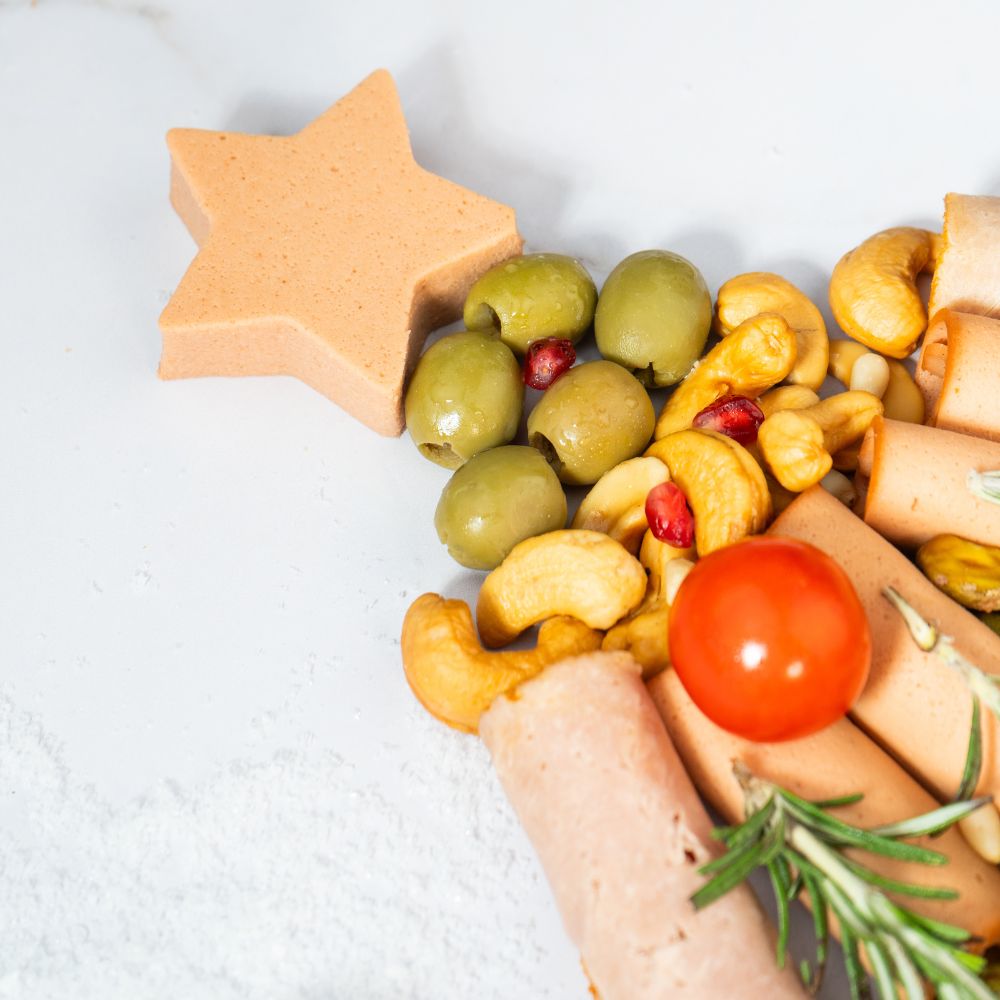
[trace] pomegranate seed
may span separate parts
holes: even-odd
[[[692,426],[696,428],[713,430],[726,436],[743,445],[753,444],[757,439],[759,427],[765,418],[761,409],[754,401],[746,397],[737,395],[725,395],[700,411],[693,419]]]
[[[524,364],[524,382],[528,387],[540,390],[546,389],[563,374],[572,367],[576,359],[575,348],[570,340],[552,337],[535,340],[529,345]]]
[[[648,493],[645,505],[646,518],[653,535],[659,540],[678,548],[689,548],[694,542],[694,516],[688,505],[683,491],[673,482],[666,482],[656,486]]]

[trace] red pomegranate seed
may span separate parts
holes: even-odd
[[[746,397],[737,395],[727,395],[720,398],[699,412],[694,418],[692,425],[696,428],[713,430],[726,436],[743,445],[753,444],[757,439],[759,427],[765,418],[761,409],[754,401]]]
[[[645,505],[645,513],[650,530],[657,539],[678,548],[689,548],[694,542],[694,516],[688,505],[683,491],[673,482],[666,482],[656,486],[648,493]]]
[[[552,383],[573,366],[577,357],[571,340],[552,337],[535,340],[529,345],[524,364],[524,382],[528,387],[540,390],[548,388]]]

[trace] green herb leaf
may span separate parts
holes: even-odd
[[[886,948],[895,968],[897,977],[903,989],[904,996],[909,1000],[925,1000],[925,991],[917,967],[898,940],[894,937],[886,936],[880,941]]]
[[[943,831],[984,805],[992,802],[992,796],[988,795],[975,799],[950,803],[921,816],[899,822],[873,828],[869,832],[882,837],[894,838],[899,837],[918,837]]]
[[[901,843],[878,831],[869,831],[853,827],[834,817],[830,816],[810,803],[782,790],[781,794],[791,815],[798,819],[820,837],[838,846],[855,846],[870,852],[901,860],[932,865],[941,865],[947,863],[947,857],[941,853],[911,844]]]
[[[860,960],[858,944],[858,939],[852,931],[842,925],[841,932],[841,943],[852,1000],[869,1000],[871,994],[868,979]]]
[[[787,872],[782,869],[777,857],[767,867],[776,901],[778,912],[778,936],[776,944],[776,962],[779,968],[784,968],[787,955],[790,924],[790,918],[788,894],[789,885]]]
[[[803,872],[802,877],[810,903],[816,941],[816,965],[814,974],[807,982],[812,993],[817,993],[821,987],[824,978],[829,946],[828,904],[822,893],[819,882],[813,877]]]
[[[862,792],[823,800],[812,800],[810,804],[822,810],[828,810],[854,804],[863,800],[864,796]]]
[[[771,845],[763,838],[745,844],[699,869],[702,874],[714,874],[713,878],[700,888],[691,898],[696,909],[702,909],[739,885],[757,868],[766,865],[771,859],[768,855]]]
[[[731,848],[738,847],[757,838],[767,824],[773,814],[775,807],[773,796],[767,803],[754,813],[742,825],[719,828],[724,832],[717,838],[726,842],[726,846]],[[706,868],[702,868],[701,873],[707,873]]]
[[[976,497],[992,503],[1000,504],[1000,470],[992,470],[983,472],[973,469],[967,473],[966,483],[968,490]]]
[[[973,696],[973,706],[970,736],[964,768],[960,784],[955,797],[957,801],[961,801],[971,799],[979,780],[983,761],[981,715],[981,706],[979,697]]]
[[[952,889],[941,887],[921,886],[896,880],[879,874],[867,868],[859,862],[845,855],[841,859],[852,871],[869,883],[885,891],[919,898],[949,900],[958,898],[958,892]]]
[[[932,985],[939,995],[966,1000],[997,1000],[979,974],[986,972],[986,960],[965,950],[971,938],[965,929],[914,913],[886,893],[926,899],[955,899],[954,890],[897,880],[871,870],[855,856],[853,848],[884,856],[936,865],[946,862],[945,855],[895,838],[927,835],[948,827],[989,801],[989,797],[953,803],[918,817],[871,830],[854,827],[826,811],[858,800],[858,796],[844,796],[816,804],[751,774],[743,764],[735,771],[747,802],[748,820],[719,834],[729,850],[700,869],[710,878],[691,898],[699,910],[743,882],[756,867],[766,867],[778,906],[777,964],[787,962],[791,901],[804,891],[812,908],[817,954],[811,973],[808,961],[801,964],[803,979],[814,993],[821,985],[828,954],[830,914],[837,916],[852,999],[870,997],[870,984],[860,959],[864,949],[882,1000],[924,1000],[925,985]],[[968,771],[976,771],[974,747],[970,746]]]
[[[940,940],[952,943],[963,944],[971,940],[971,935],[962,928],[921,915],[900,908],[900,919],[910,926],[926,931]],[[985,966],[985,961],[976,956],[969,955],[976,962]]]
[[[882,1000],[892,1000],[896,993],[895,984],[895,979],[887,952],[881,944],[874,940],[866,940],[863,945],[866,954],[868,958],[879,994]]]

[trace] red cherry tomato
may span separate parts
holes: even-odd
[[[720,727],[751,740],[772,742],[799,738],[822,729],[843,716],[862,691],[871,665],[871,635],[864,609],[848,577],[834,560],[811,545],[793,539],[762,537],[747,540],[712,553],[698,562],[680,587],[670,613],[669,643],[672,662],[689,695],[702,711]]]

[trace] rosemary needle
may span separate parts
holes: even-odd
[[[925,619],[892,586],[883,589],[884,595],[902,616],[913,640],[922,651],[934,654],[963,677],[972,694],[984,704],[1000,719],[1000,678],[990,674],[971,662],[956,649],[951,638],[941,633]]]
[[[865,954],[882,1000],[894,1000],[897,991],[906,998],[923,998],[926,982],[954,1000],[996,1000],[996,995],[981,977],[986,961],[964,949],[971,936],[961,928],[924,917],[889,898],[885,892],[935,898],[953,898],[955,893],[886,879],[842,852],[849,846],[892,858],[936,865],[946,860],[941,853],[896,839],[930,834],[951,825],[993,799],[986,797],[947,805],[910,820],[871,831],[855,827],[828,813],[839,804],[857,800],[858,796],[816,804],[752,774],[741,762],[734,763],[734,772],[744,792],[747,819],[741,824],[718,829],[715,834],[728,851],[700,869],[710,879],[691,897],[696,908],[703,908],[741,883],[755,868],[766,867],[777,899],[779,920],[777,959],[782,966],[787,958],[789,902],[803,890],[812,908],[817,945],[813,970],[803,963],[803,975],[813,993],[820,987],[826,960],[830,915],[838,920],[852,998],[871,995],[861,958]]]

